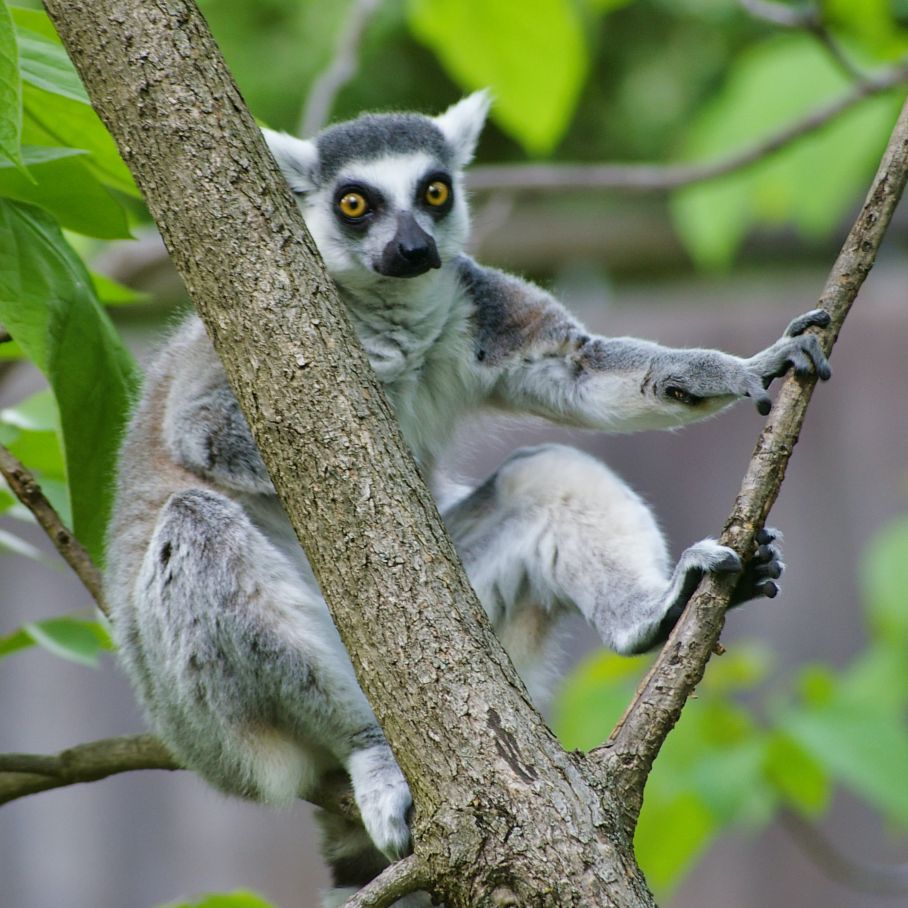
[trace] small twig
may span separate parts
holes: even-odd
[[[788,6],[771,0],[739,0],[741,6],[753,17],[786,28],[804,30],[817,39],[836,64],[846,76],[856,81],[861,81],[865,74],[853,64],[829,30],[823,18],[822,11],[812,4],[800,8]]]
[[[334,55],[326,68],[315,79],[306,100],[298,131],[304,136],[311,136],[318,132],[327,122],[338,93],[356,74],[359,63],[359,50],[366,29],[382,0],[353,0],[340,32]]]
[[[725,610],[735,577],[706,574],[653,666],[641,682],[632,701],[606,744],[592,753],[612,779],[626,808],[625,823],[629,833],[633,830],[646,776],[668,733],[675,724],[686,701],[703,675],[707,661],[721,631]],[[830,326],[819,336],[828,355],[831,350],[846,316],[873,262],[908,179],[908,107],[905,103],[861,212],[833,266],[819,303],[830,314]],[[802,426],[816,377],[799,378],[790,374],[783,384],[778,399],[759,439],[733,509],[719,541],[744,555],[753,550],[755,530],[762,526],[780,488],[788,462]]]
[[[46,790],[100,780],[124,772],[155,769],[175,771],[183,769],[160,741],[150,733],[104,739],[73,747],[54,755],[0,753],[0,805]],[[307,795],[306,800],[322,809],[358,821],[359,814],[346,773],[339,771],[321,781],[318,790]]]
[[[391,865],[367,885],[344,902],[341,908],[385,908],[404,896],[424,888],[430,881],[428,870],[421,858],[413,854]]]
[[[902,895],[908,893],[908,863],[893,865],[859,861],[840,850],[821,833],[819,829],[791,811],[784,811],[779,815],[780,822],[795,842],[822,872],[832,880],[850,889],[878,895]]]
[[[15,496],[30,510],[57,550],[77,575],[105,615],[110,615],[103,597],[101,574],[86,550],[65,526],[57,513],[44,494],[35,478],[19,460],[0,444],[0,471]]]
[[[45,496],[35,478],[19,460],[0,444],[0,471],[15,496],[30,510],[57,550],[74,571],[92,596],[103,614],[110,615],[103,597],[101,574],[88,553],[81,544],[65,526],[57,513]]]
[[[862,100],[908,81],[908,59],[894,67],[862,80],[851,91],[765,139],[749,147],[713,161],[688,164],[590,164],[490,165],[475,168],[467,173],[468,187],[474,191],[508,190],[515,191],[551,191],[571,189],[593,190],[650,191],[666,191],[710,180],[747,167],[780,150],[795,140],[817,130]]]

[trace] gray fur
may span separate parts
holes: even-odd
[[[409,847],[410,792],[356,679],[304,554],[275,495],[261,459],[200,321],[190,316],[154,361],[122,449],[116,507],[109,533],[106,587],[121,658],[158,733],[181,761],[225,792],[275,803],[290,803],[340,766],[349,772],[366,831],[325,819],[325,854],[338,882],[329,904]],[[815,339],[801,333],[822,318],[813,312],[793,323],[785,337],[748,360],[709,350],[674,350],[638,339],[593,337],[545,291],[516,277],[483,267],[463,254],[469,222],[460,169],[472,156],[489,100],[477,93],[434,119],[413,115],[372,115],[328,130],[314,142],[267,134],[374,367],[396,410],[405,439],[429,479],[461,418],[487,405],[544,416],[558,423],[612,431],[676,426],[705,417],[745,395],[765,404],[765,386],[789,365],[829,372]],[[740,569],[735,555],[708,539],[689,548],[672,570],[664,539],[647,505],[602,463],[573,449],[552,445],[517,452],[479,487],[442,504],[443,515],[488,616],[537,703],[544,701],[551,687],[555,632],[561,615],[572,609],[587,617],[607,645],[621,652],[639,652],[664,638],[703,571]],[[399,224],[415,222],[437,247],[441,265],[409,278],[387,277],[375,269],[395,255]],[[737,601],[772,591],[782,566],[770,534],[738,586]],[[362,225],[346,223],[334,209],[338,192],[351,183],[373,187],[381,203]],[[449,178],[454,201],[444,213],[430,210],[423,197],[426,175],[441,170]]]

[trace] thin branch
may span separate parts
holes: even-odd
[[[718,640],[734,578],[707,574],[606,745],[592,753],[610,773],[627,804],[626,826],[633,829],[647,774],[665,738],[677,720],[686,701],[701,678],[711,651]],[[820,339],[829,354],[856,295],[870,269],[908,178],[908,105],[906,101],[860,215],[851,230],[829,276],[819,303],[832,319]],[[753,550],[755,531],[762,526],[777,495],[794,446],[797,440],[816,379],[814,375],[803,379],[791,375],[784,382],[777,401],[758,442],[731,514],[719,540],[745,556]]]
[[[56,511],[45,496],[35,478],[21,462],[0,444],[0,471],[15,496],[30,510],[57,550],[77,575],[105,615],[109,614],[103,595],[101,574],[88,553],[81,544],[65,526]]]
[[[43,791],[99,780],[125,772],[156,769],[173,771],[183,769],[162,743],[150,733],[104,739],[73,747],[53,755],[0,753],[0,805]],[[348,778],[341,770],[322,779],[317,791],[308,794],[305,800],[327,811],[351,819],[359,819],[359,814]]]
[[[824,20],[822,11],[812,4],[801,7],[793,7],[769,0],[739,0],[741,6],[753,17],[786,28],[804,30],[818,41],[836,64],[848,78],[860,81],[864,78],[864,73],[855,66],[831,33]]]
[[[741,6],[753,17],[782,27],[794,29],[805,28],[810,28],[817,24],[818,18],[816,10],[811,6],[795,7],[771,0],[739,0]]]
[[[149,734],[99,740],[65,750],[56,755],[0,754],[0,805],[42,791],[101,779],[123,772],[146,769],[158,769],[175,770],[180,768],[160,742]]]
[[[316,78],[307,97],[299,126],[299,133],[304,136],[314,135],[326,124],[338,94],[342,88],[352,80],[358,70],[360,45],[367,27],[380,5],[381,0],[353,0],[340,32],[334,55],[326,68]]]
[[[404,896],[424,888],[432,880],[429,871],[422,859],[413,854],[391,865],[367,885],[343,903],[342,908],[385,908]]]
[[[898,65],[862,80],[845,95],[819,108],[769,137],[746,148],[713,161],[688,164],[565,164],[489,165],[475,168],[467,173],[468,187],[474,191],[507,190],[516,191],[599,190],[615,190],[639,192],[665,191],[710,180],[747,167],[777,152],[797,139],[819,129],[866,98],[883,92],[908,81],[908,60],[902,60]]]
[[[834,881],[850,889],[877,895],[903,895],[908,893],[908,863],[892,865],[859,861],[842,851],[830,841],[813,825],[791,811],[783,811],[780,815],[780,823],[800,848],[825,875]]]

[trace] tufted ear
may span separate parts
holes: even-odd
[[[448,108],[445,112],[435,118],[435,123],[441,130],[454,153],[454,163],[457,168],[462,168],[471,161],[491,103],[491,94],[489,89],[482,89],[472,94]]]
[[[317,188],[319,163],[317,149],[314,142],[297,138],[288,134],[267,129],[262,129],[267,144],[294,194],[302,194]]]

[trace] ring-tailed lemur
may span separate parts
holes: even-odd
[[[224,792],[284,804],[313,789],[325,773],[342,766],[349,773],[365,828],[324,816],[325,849],[338,888],[327,898],[330,905],[408,850],[410,793],[355,675],[217,358],[199,320],[191,316],[152,365],[123,447],[116,505],[108,540],[107,592],[121,657],[155,728],[177,758]],[[485,405],[545,417],[557,423],[612,432],[673,427],[708,416],[746,395],[768,411],[767,385],[789,368],[829,377],[828,363],[809,326],[826,324],[826,314],[815,310],[793,321],[781,339],[749,359],[705,349],[672,350],[644,340],[591,336],[545,291],[516,277],[480,265],[464,254],[469,221],[461,171],[471,158],[487,113],[488,96],[477,92],[435,118],[414,114],[367,115],[327,129],[310,142],[266,130],[267,139],[399,418],[404,437],[428,478],[460,418]],[[594,458],[567,447],[551,445],[518,451],[479,487],[442,506],[443,515],[485,610],[534,698],[546,694],[548,647],[558,615],[575,608],[590,621],[606,645],[622,653],[640,653],[665,639],[703,571],[740,571],[738,556],[708,539],[691,546],[671,569],[664,540],[648,507],[620,479]],[[771,532],[763,532],[760,548],[737,584],[735,601],[776,593],[781,564]]]

